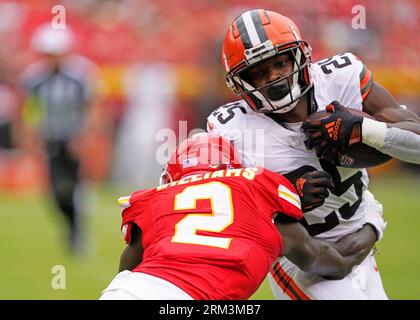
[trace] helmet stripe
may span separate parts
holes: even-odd
[[[252,19],[251,12],[253,11],[250,11],[246,12],[242,15],[245,26],[246,29],[251,41],[252,45],[253,47],[262,43],[259,37],[258,33],[254,24],[253,17]],[[258,11],[256,11],[257,13],[258,15]]]
[[[253,22],[254,25],[260,41],[262,43],[268,40],[268,37],[262,23],[262,21],[258,10],[253,10],[252,12],[251,10],[251,15]]]
[[[237,19],[236,24],[245,48],[246,49],[253,47],[262,43],[268,40],[268,37],[262,23],[260,15],[258,10],[251,10],[253,11],[248,11],[243,14]]]
[[[238,30],[241,37],[241,39],[246,50],[252,47],[253,46],[246,28],[245,25],[243,17],[243,15],[241,15],[236,21],[236,25]]]

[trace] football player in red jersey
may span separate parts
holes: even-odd
[[[404,161],[420,163],[420,118],[397,103],[387,90],[374,81],[372,74],[357,56],[351,53],[343,53],[312,63],[311,47],[304,39],[297,25],[290,19],[278,13],[262,9],[246,11],[237,17],[227,29],[222,50],[222,63],[225,68],[227,85],[242,99],[219,107],[208,118],[208,131],[225,137],[234,142],[247,167],[262,164],[267,169],[285,175],[298,189],[311,173],[322,170],[331,174],[334,186],[329,195],[308,208],[301,222],[312,237],[333,242],[354,232],[376,233],[378,240],[382,237],[386,224],[382,217],[383,208],[368,189],[368,175],[365,169],[342,168],[339,152],[353,142],[361,142],[375,148],[383,153]],[[273,293],[279,299],[299,299],[283,289],[285,283],[293,283],[312,299],[387,299],[373,254],[367,257],[361,265],[365,281],[361,286],[355,284],[353,273],[339,281],[331,281],[302,272],[294,263],[283,257],[275,264],[269,277]],[[264,130],[262,141],[263,150],[255,150],[255,145],[243,143],[248,134]],[[311,113],[328,110],[332,115],[320,122],[306,120]],[[322,126],[334,121],[341,138],[336,142]],[[354,116],[345,109],[350,108],[367,113],[375,119]],[[352,238],[358,246],[370,246],[371,242],[356,238]]]
[[[122,209],[122,227],[127,245],[121,257],[120,272],[103,292],[100,299],[247,299],[258,289],[277,257],[284,255],[307,272],[338,279],[342,278],[364,259],[371,249],[358,251],[343,257],[338,250],[345,251],[346,239],[333,246],[311,237],[299,221],[303,217],[300,198],[291,183],[282,176],[262,168],[243,168],[237,152],[229,141],[219,136],[202,133],[194,136],[179,145],[174,152],[157,188],[135,192],[129,197],[119,198]],[[284,290],[303,299],[308,297],[293,284],[284,286]]]

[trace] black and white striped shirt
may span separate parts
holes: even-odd
[[[58,70],[54,71],[50,69],[45,61],[36,62],[25,70],[22,77],[23,84],[28,93],[29,97],[36,101],[41,113],[40,127],[43,138],[47,141],[67,141],[82,128],[89,99],[90,92],[88,80],[86,73],[80,72],[82,69],[79,64],[85,62],[79,58],[70,57],[63,61]]]

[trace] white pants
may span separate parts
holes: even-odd
[[[353,271],[341,280],[327,280],[320,276],[304,272],[286,258],[280,258],[279,263],[272,273],[268,275],[270,285],[272,292],[276,299],[283,300],[296,300],[300,299],[323,300],[387,300],[377,266],[373,255],[369,254],[361,264],[353,268]]]
[[[193,300],[193,298],[181,289],[168,281],[147,274],[125,270],[119,273],[102,293],[100,300]]]

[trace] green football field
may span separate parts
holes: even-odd
[[[119,230],[120,216],[116,199],[127,192],[108,188],[89,191],[85,225],[88,232],[86,253],[78,258],[68,254],[65,244],[61,218],[52,208],[47,198],[34,195],[28,196],[18,196],[0,192],[1,216],[0,232],[1,236],[0,251],[1,262],[0,267],[1,282],[0,299],[97,299],[101,293],[117,272],[120,254],[124,246]],[[405,173],[392,176],[375,177],[371,182],[371,188],[377,199],[384,204],[386,218],[389,222],[385,236],[378,246],[380,253],[377,257],[379,267],[387,293],[391,299],[420,299],[420,231],[420,180],[418,175]],[[265,281],[252,298],[259,299],[272,299],[271,293]],[[59,268],[60,274],[65,281],[58,282],[55,268]]]

